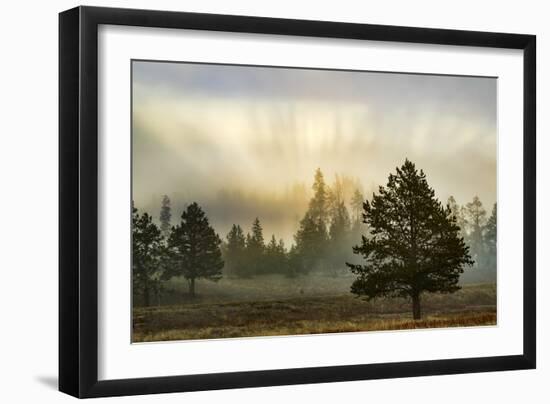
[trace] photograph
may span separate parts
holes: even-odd
[[[206,63],[133,59],[131,63],[131,233],[132,343],[384,331],[399,332],[456,327],[493,327],[497,325],[497,77]]]

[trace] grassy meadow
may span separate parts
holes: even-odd
[[[218,282],[202,281],[197,282],[197,297],[189,298],[185,280],[177,278],[167,283],[160,299],[150,307],[141,307],[136,300],[133,311],[133,342],[228,338],[364,331],[496,325],[496,284],[471,284],[452,294],[423,294],[422,299],[422,320],[412,320],[410,301],[403,299],[378,299],[368,302],[349,293],[352,276],[333,276],[316,274],[292,279],[277,275],[261,276],[250,279],[222,279]]]

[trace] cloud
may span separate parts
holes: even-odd
[[[218,199],[220,190],[234,190],[263,197],[249,199],[271,208],[256,210],[272,217],[289,202],[281,196],[295,184],[310,184],[314,170],[319,166],[330,180],[337,172],[358,179],[368,190],[386,182],[388,174],[408,157],[427,173],[429,181],[442,200],[453,194],[461,204],[478,194],[487,206],[496,200],[496,79],[316,71],[157,63],[134,64],[133,107],[134,198],[137,205],[156,206],[150,201],[153,196],[176,193],[183,199],[211,201],[215,217],[223,217]],[[254,207],[247,203],[247,210],[254,211]],[[295,208],[302,209],[303,200]]]

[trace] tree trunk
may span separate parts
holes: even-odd
[[[189,293],[191,297],[195,297],[195,278],[191,278],[189,281]]]
[[[413,319],[417,320],[422,318],[421,317],[420,298],[420,294],[417,293],[412,296]]]

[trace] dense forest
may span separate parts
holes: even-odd
[[[401,246],[391,253],[387,253],[390,244],[406,245],[411,237],[403,240],[400,236],[415,232],[414,220],[421,221],[426,229],[427,259],[433,261],[437,251],[432,234],[443,232],[449,236],[437,238],[438,243],[447,243],[442,250],[446,255],[440,261],[438,268],[448,268],[445,280],[426,287],[442,292],[454,292],[460,276],[460,283],[496,282],[496,203],[488,215],[479,198],[474,196],[472,201],[461,207],[451,195],[444,207],[437,199],[433,190],[428,186],[422,171],[418,172],[411,162],[407,161],[395,175],[390,174],[388,185],[367,199],[358,186],[353,192],[346,191],[338,177],[329,187],[321,170],[317,169],[313,176],[312,196],[295,232],[292,244],[288,245],[274,234],[265,235],[261,217],[250,217],[250,224],[234,223],[228,233],[222,237],[216,233],[205,212],[197,202],[189,203],[177,219],[173,217],[170,198],[166,195],[161,199],[157,221],[148,213],[133,207],[133,289],[147,307],[152,298],[162,293],[164,283],[174,278],[182,277],[188,282],[188,294],[194,297],[196,279],[216,281],[223,277],[248,279],[275,274],[289,278],[302,277],[312,273],[324,274],[329,277],[358,276],[350,291],[372,298],[377,297],[381,289],[372,289],[360,279],[386,279],[384,285],[395,284],[395,268],[391,274],[391,280],[387,280],[389,261],[406,262],[410,251],[403,252]],[[417,218],[412,221],[399,212],[413,209]],[[420,287],[405,282],[406,295],[415,298],[408,290]],[[418,254],[419,248],[416,244],[413,254]],[[376,267],[376,274],[367,272]],[[462,268],[472,266],[466,272]],[[383,243],[385,233],[387,243]]]

